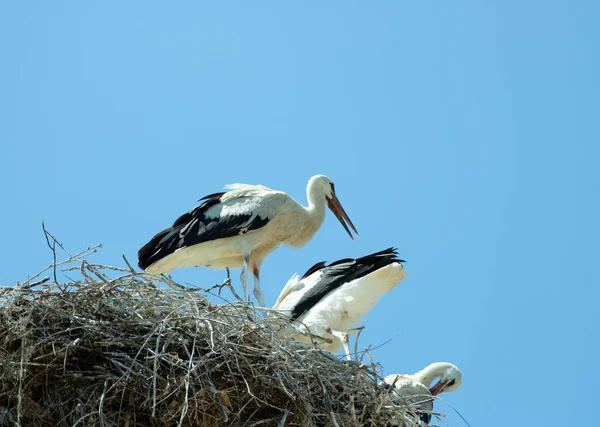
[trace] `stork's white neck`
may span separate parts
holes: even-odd
[[[323,189],[323,185],[321,181],[314,176],[309,182],[306,189],[307,195],[308,206],[306,209],[312,219],[320,226],[324,220],[325,214],[326,197]]]
[[[414,380],[418,381],[426,387],[429,388],[434,380],[443,376],[447,370],[455,366],[446,362],[438,362],[432,364],[412,375],[411,376]]]

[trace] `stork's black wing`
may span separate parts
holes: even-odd
[[[382,251],[378,252],[356,259],[348,258],[336,261],[327,266],[322,262],[316,264],[307,271],[303,276],[301,280],[320,271],[322,275],[318,278],[318,282],[308,289],[292,310],[291,317],[293,321],[297,319],[331,292],[346,283],[358,279],[390,264],[397,262],[405,262],[397,257],[397,250],[394,248],[389,248]]]
[[[201,199],[202,203],[191,211],[181,216],[174,222],[173,226],[158,233],[145,245],[138,252],[138,264],[141,269],[145,269],[159,260],[175,252],[176,250],[212,240],[240,235],[261,228],[269,222],[270,218],[263,218],[251,213],[212,217],[205,215],[208,209],[220,203],[221,197],[226,193],[214,193]]]

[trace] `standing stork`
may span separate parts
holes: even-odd
[[[383,383],[391,385],[395,388],[394,393],[397,397],[397,401],[414,408],[420,419],[428,424],[431,419],[431,413],[433,409],[433,397],[443,392],[450,392],[455,390],[462,384],[462,375],[458,367],[450,363],[444,362],[438,362],[431,364],[420,371],[412,375],[404,374],[392,374],[384,378]],[[439,377],[440,379],[434,386],[430,388],[432,382]]]
[[[293,335],[296,340],[308,344],[312,342],[311,338],[305,332],[330,339],[331,343],[317,344],[323,349],[335,354],[343,344],[347,359],[351,360],[349,345],[349,333],[362,318],[375,306],[379,298],[399,284],[407,276],[394,247],[356,259],[343,259],[326,266],[324,262],[317,263],[301,277],[294,275],[285,286],[273,308],[287,316],[295,324],[296,331]]]
[[[326,204],[335,215],[351,238],[354,239],[346,221],[358,236],[357,230],[343,208],[337,196],[333,182],[325,175],[315,175],[308,181],[307,190],[308,207],[304,207],[286,193],[258,185],[234,184],[226,186],[227,192],[216,193],[203,197],[200,205],[177,219],[171,227],[158,233],[138,251],[139,268],[152,273],[165,274],[177,268],[201,266],[218,269],[242,267],[240,279],[243,287],[246,301],[250,300],[248,272],[251,267],[254,277],[254,294],[260,305],[264,307],[264,298],[260,288],[259,273],[261,264],[265,257],[282,244],[297,248],[307,244],[323,223]]]

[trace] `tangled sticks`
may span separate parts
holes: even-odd
[[[389,390],[381,386],[374,366],[339,360],[313,347],[299,344],[277,334],[285,321],[275,315],[267,316],[244,303],[212,304],[205,298],[212,290],[186,288],[163,276],[135,272],[131,267],[124,269],[90,264],[85,259],[98,248],[89,249],[48,267],[55,277],[35,281],[43,271],[28,281],[11,288],[0,288],[0,425],[105,426],[318,426],[327,425],[354,426],[417,425],[408,408],[392,403]],[[57,266],[66,274],[80,276],[63,284],[56,283]]]

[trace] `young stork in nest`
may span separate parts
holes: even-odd
[[[459,369],[455,365],[445,362],[437,362],[412,375],[404,374],[392,374],[384,378],[383,383],[391,385],[395,388],[394,393],[398,402],[414,408],[420,419],[422,421],[428,424],[431,419],[431,413],[433,409],[433,401],[434,397],[443,392],[450,392],[455,390],[462,384],[462,375]],[[441,379],[432,387],[430,387],[432,382],[439,377]]]
[[[399,284],[404,278],[406,273],[394,247],[356,259],[344,259],[334,262],[327,266],[324,262],[317,263],[300,278],[296,275],[291,278],[285,286],[273,308],[289,317],[296,327],[292,334],[296,340],[309,344],[313,341],[308,333],[328,339],[332,342],[316,343],[321,348],[335,354],[343,344],[347,359],[351,360],[349,345],[349,333],[364,316],[375,306],[379,298]]]
[[[242,267],[241,280],[246,301],[250,300],[248,270],[251,269],[254,277],[254,294],[260,305],[264,307],[264,298],[260,289],[259,274],[261,264],[265,257],[282,244],[297,248],[306,244],[321,226],[324,220],[326,204],[353,240],[352,234],[346,222],[358,236],[357,230],[343,208],[337,196],[333,182],[325,175],[315,175],[309,181],[307,187],[308,206],[304,207],[286,193],[258,185],[234,184],[226,186],[229,191],[208,195],[201,199],[202,204],[177,219],[171,227],[158,233],[138,251],[139,267],[151,273],[165,274],[177,268],[200,266],[219,269]]]

